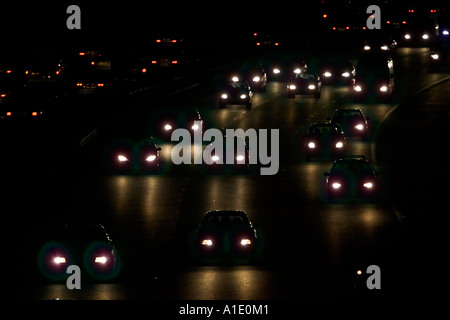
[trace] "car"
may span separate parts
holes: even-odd
[[[336,199],[345,199],[360,198],[372,200],[375,198],[378,188],[378,181],[376,172],[368,162],[364,155],[352,155],[343,157],[335,161],[332,165],[330,171],[324,173],[326,180],[326,189],[328,200],[333,201]]]
[[[269,80],[280,81],[288,81],[293,75],[301,73],[306,73],[308,68],[307,64],[303,59],[299,58],[284,57],[274,60],[270,62],[269,73],[269,77],[268,75]]]
[[[228,105],[232,104],[239,105],[245,105],[247,110],[251,110],[252,104],[253,93],[247,81],[234,81],[228,83],[224,86],[220,92],[219,101],[219,107],[224,108]]]
[[[205,160],[206,169],[210,172],[223,172],[227,173],[232,172],[236,172],[249,173],[250,169],[250,157],[249,148],[243,137],[237,136],[235,138],[232,146],[234,149],[231,158],[227,159],[228,154],[227,149],[229,147],[226,134],[223,137],[223,142],[217,150],[214,140],[209,144],[205,146],[203,154],[210,155],[210,165]]]
[[[320,70],[319,72],[321,79],[323,85],[332,84],[352,86],[354,84],[355,72],[355,68],[352,63],[349,59],[341,58],[329,58],[320,62]]]
[[[122,140],[117,141],[116,140],[110,156],[111,165],[115,173],[142,173],[157,172],[161,164],[160,152],[161,148],[156,145],[152,137],[140,141]]]
[[[263,92],[266,90],[267,80],[267,75],[265,70],[263,66],[259,64],[252,66],[245,65],[237,70],[233,71],[230,76],[229,80],[233,82],[247,82],[253,92]]]
[[[367,52],[374,53],[384,54],[394,56],[396,52],[397,46],[397,41],[387,34],[383,32],[379,33],[375,33],[371,32],[371,37],[366,39],[361,47],[362,53],[369,53]]]
[[[184,107],[166,106],[163,108],[157,108],[154,110],[150,111],[149,119],[151,119],[148,124],[150,128],[149,131],[157,143],[158,142],[170,142],[172,133],[175,129],[181,128],[186,129],[193,133],[198,130],[205,131],[205,121],[199,109],[195,107]]]
[[[295,95],[299,94],[306,95],[313,95],[316,99],[320,98],[321,94],[321,89],[322,83],[320,77],[313,74],[305,73],[297,73],[288,81],[287,86],[287,92],[288,98],[295,98]]]
[[[407,23],[402,30],[400,34],[399,41],[400,45],[404,47],[427,47],[431,45],[438,36],[437,33],[437,25],[433,19],[426,19],[422,18],[412,19],[408,20]]]
[[[369,118],[365,116],[361,109],[357,108],[339,108],[341,109],[336,109],[332,117],[328,117],[329,123],[335,126],[339,126],[343,131],[346,137],[360,137],[364,139],[362,140],[367,140],[369,133],[368,122]]]
[[[395,85],[394,68],[394,62],[392,58],[383,54],[375,53],[367,53],[360,56],[357,63],[355,79],[353,87],[353,100],[367,100],[369,101],[381,99],[386,100],[390,100],[392,97]]]
[[[213,259],[220,260],[228,258],[247,259],[255,261],[257,254],[257,246],[258,238],[257,231],[244,211],[238,210],[216,210],[206,212],[201,222],[196,229],[194,238],[197,257],[201,259]]]
[[[304,148],[306,156],[306,160],[309,161],[314,157],[328,157],[337,158],[345,154],[346,138],[339,125],[328,123],[315,123],[310,125],[308,132],[304,136]]]
[[[450,39],[445,41],[439,41],[435,46],[434,45],[430,51],[429,59],[430,65],[430,69],[433,71],[438,71],[442,68],[448,68],[450,65]]]
[[[103,225],[99,224],[68,224],[53,228],[46,237],[51,240],[46,242],[39,251],[37,259],[40,272],[49,280],[58,282],[64,280],[69,276],[66,272],[68,266],[73,265],[79,266],[82,273],[82,280],[86,274],[89,279],[102,282],[107,282],[112,280],[117,277],[120,270],[120,264],[118,254],[115,245]]]

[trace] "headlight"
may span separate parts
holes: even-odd
[[[444,30],[442,33],[442,35],[446,36],[450,35],[450,32],[448,30]]]
[[[227,99],[228,97],[228,95],[224,93],[224,94],[221,95],[222,100],[223,99]]]
[[[348,72],[344,72],[343,74],[342,72],[342,76],[346,78],[350,77],[350,73]]]
[[[296,68],[295,70],[294,68],[294,73],[299,74],[301,73],[301,69],[300,68]]]
[[[379,90],[382,92],[387,92],[388,91],[388,87],[386,85],[382,85],[384,86],[381,86]]]
[[[255,76],[252,80],[255,82],[258,82],[262,79],[258,76]]]
[[[295,90],[296,88],[296,86],[294,85],[289,85],[289,89],[291,90]]]
[[[148,162],[152,162],[156,159],[156,155],[150,155],[144,160]]]
[[[362,87],[360,85],[356,85],[355,87],[354,85],[354,91],[359,92],[363,91],[362,90]]]
[[[242,161],[246,158],[242,155],[238,155],[236,158],[237,161]]]
[[[240,95],[241,100],[242,99],[245,99],[247,97],[245,96],[247,95],[244,94]]]
[[[280,69],[276,68],[274,68],[273,71],[274,74],[280,74],[281,73]]]
[[[214,154],[211,158],[212,160],[216,162],[217,161],[220,159],[219,156],[215,155]]]
[[[364,130],[364,125],[362,124],[358,124],[354,126],[354,128],[360,131]]]
[[[427,40],[429,39],[429,35],[427,34],[423,34],[422,37],[422,39]]]
[[[431,55],[431,58],[434,60],[438,60],[439,59],[439,55],[436,53],[435,53]]]
[[[250,239],[242,239],[240,243],[242,246],[251,245],[251,243],[252,243]]]
[[[368,45],[366,45],[362,48],[366,51],[372,50],[370,49],[372,48]]]
[[[130,160],[126,157],[122,155],[118,155],[117,159],[118,159],[119,162],[126,162]]]
[[[233,82],[238,82],[239,80],[240,79],[236,76],[233,76],[232,79]]]
[[[326,71],[326,73],[325,71],[323,75],[328,78],[329,77],[333,76],[332,75],[330,72]]]
[[[332,183],[332,188],[336,190],[341,188],[341,183],[337,182],[333,182],[335,183]]]
[[[97,258],[96,256],[94,262],[96,263],[105,264],[107,261],[108,260],[107,257],[103,256],[98,256]]]
[[[372,189],[374,185],[373,184],[372,182],[366,182],[363,184],[364,188],[371,189]]]
[[[199,129],[199,125],[195,124],[193,125],[192,125],[191,129],[195,131]]]
[[[53,261],[56,264],[61,264],[66,263],[66,261],[65,257],[58,256],[54,258]]]
[[[386,51],[390,48],[386,45],[384,45],[380,47],[382,49],[380,50]]]
[[[211,239],[205,239],[200,243],[204,246],[212,246],[213,242]]]
[[[335,147],[339,149],[343,148],[344,145],[343,142],[339,141],[335,144]]]
[[[406,34],[405,33],[404,38],[407,40],[411,39],[411,35],[410,34]]]
[[[309,142],[308,144],[308,148],[313,149],[316,147],[315,143],[313,142]]]
[[[170,124],[165,124],[164,126],[164,130],[169,131],[173,128],[172,127]]]
[[[313,90],[317,87],[315,85],[311,84],[309,85],[308,86],[309,91],[310,90]]]

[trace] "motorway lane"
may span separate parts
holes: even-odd
[[[125,176],[95,177],[74,191],[70,217],[77,221],[96,220],[105,224],[116,242],[123,261],[122,277],[114,284],[88,285],[78,292],[66,290],[59,285],[38,285],[31,296],[37,298],[81,298],[85,299],[148,298],[193,299],[273,299],[303,297],[337,297],[354,295],[352,280],[357,267],[375,263],[381,266],[383,274],[389,276],[398,261],[392,259],[402,243],[400,223],[390,206],[385,204],[348,203],[328,204],[324,201],[323,178],[322,173],[330,168],[331,162],[325,161],[306,163],[300,149],[301,135],[311,121],[324,121],[336,107],[348,102],[345,96],[349,91],[336,87],[325,87],[322,96],[318,101],[311,97],[286,98],[284,84],[272,82],[265,93],[257,93],[252,111],[248,112],[241,107],[231,106],[225,110],[214,109],[216,100],[199,100],[208,110],[217,128],[280,128],[280,172],[275,176],[232,176],[206,175],[192,167],[160,176]],[[255,266],[229,265],[197,266],[190,257],[189,238],[205,211],[222,208],[245,210],[261,232],[263,240],[260,262]],[[371,125],[377,124],[392,105],[358,105],[372,117]],[[370,159],[370,143],[350,140],[348,152],[352,154],[364,154]],[[424,55],[418,54],[415,59],[422,64]],[[388,283],[387,288],[396,287]],[[418,86],[413,80],[411,86]]]

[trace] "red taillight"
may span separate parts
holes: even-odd
[[[7,75],[8,74],[12,73],[12,71],[10,70],[6,70]]]
[[[83,52],[79,52],[79,56],[84,56],[86,54]]]
[[[91,65],[95,65],[95,62],[93,61],[92,60]]]
[[[260,42],[257,42],[256,45],[259,46],[260,46]]]
[[[97,85],[98,87],[102,87],[105,85],[102,83],[98,83]]]
[[[13,114],[10,112],[6,112],[6,116],[11,116]]]
[[[177,42],[177,40],[173,40],[170,42],[175,43]]]
[[[157,64],[157,61],[156,60],[152,60],[151,63],[153,64]]]
[[[2,98],[6,97],[6,94],[1,94],[0,97]]]
[[[159,39],[157,39],[156,42],[159,43],[162,41]]]
[[[37,116],[37,112],[32,112],[32,116],[34,117]]]
[[[172,61],[172,64],[177,64],[178,62],[179,61],[176,60]]]
[[[77,83],[76,86],[80,87],[84,84],[81,83]]]
[[[144,67],[141,71],[143,72],[141,73],[146,73],[147,71],[146,67],[145,69]]]

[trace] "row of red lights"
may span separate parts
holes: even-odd
[[[34,111],[30,114],[34,117],[35,117],[39,114],[35,111]],[[8,111],[7,113],[6,111],[6,116],[10,117],[11,115],[12,117],[12,112]]]

